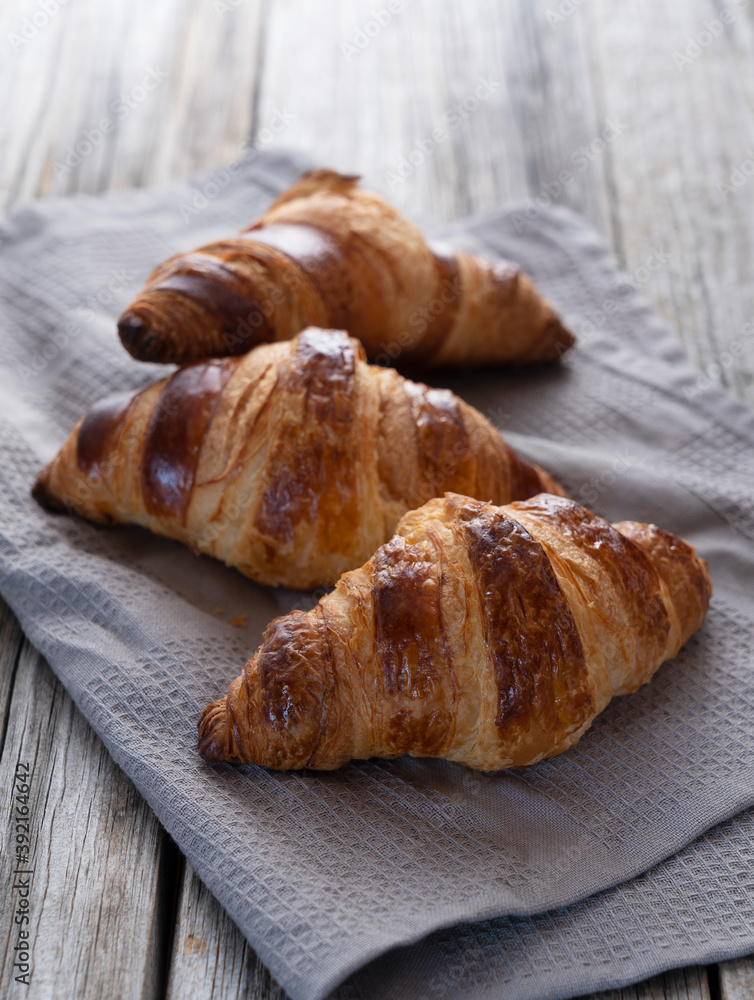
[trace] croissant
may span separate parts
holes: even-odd
[[[270,623],[261,646],[223,698],[205,709],[199,725],[199,752],[206,761],[236,760],[281,769],[334,769],[353,758],[392,758],[403,754],[446,758],[483,771],[525,766],[572,747],[613,696],[635,691],[701,625],[712,591],[705,563],[685,541],[652,525],[626,522],[611,525],[569,499],[545,494],[501,507],[448,493],[403,516],[395,536],[362,567],[345,575],[310,613],[293,612]]]
[[[418,229],[378,196],[359,189],[357,177],[343,176],[329,169],[307,173],[275,202],[266,214],[239,235],[169,259],[153,272],[144,289],[118,320],[119,334],[126,349],[139,360],[182,364],[212,356],[239,355],[260,343],[290,339],[309,325],[344,329],[361,341],[369,358],[383,364],[446,366],[486,363],[520,363],[557,360],[574,340],[517,265],[462,253],[448,255],[430,250]]]
[[[99,403],[77,424],[60,453],[39,476],[32,493],[49,510],[72,510],[95,523],[136,523],[221,559],[262,583],[308,588],[334,584],[343,571],[359,566],[391,535],[402,514],[451,488],[500,503],[544,491],[563,492],[545,472],[516,455],[486,418],[451,393],[408,381],[394,370],[367,365],[360,344],[342,332],[307,329],[292,341],[262,346],[242,357],[206,360],[186,367],[141,392],[116,396]]]

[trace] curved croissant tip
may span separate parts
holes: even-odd
[[[159,339],[153,337],[151,327],[142,316],[128,309],[118,320],[118,331],[121,342],[128,352],[137,360],[148,361],[155,361],[160,360],[159,353],[161,345]]]
[[[51,491],[49,484],[51,466],[51,462],[40,472],[31,490],[31,494],[33,498],[41,507],[50,512],[55,513],[66,513],[68,509],[58,496]]]
[[[201,758],[207,761],[214,762],[229,760],[227,744],[226,699],[224,698],[211,704],[203,711],[198,724],[199,735],[198,740],[198,751]]]
[[[552,346],[553,355],[554,359],[560,359],[576,342],[576,338],[563,324],[559,317],[555,316],[548,325],[548,332]]]

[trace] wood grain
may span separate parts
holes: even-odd
[[[237,156],[250,139],[261,32],[262,0],[223,5],[197,0],[164,0],[159,4],[129,0],[80,0],[43,21],[37,1],[0,6],[0,43],[7,46],[0,61],[0,88],[17,96],[0,117],[0,203],[10,209],[37,195],[87,192],[168,181]],[[161,997],[167,977],[172,904],[178,876],[175,849],[129,781],[121,774],[47,668],[25,645],[21,660],[26,672],[9,699],[20,649],[20,629],[10,613],[0,616],[0,710],[11,721],[0,767],[4,794],[9,790],[8,770],[20,754],[33,751],[37,872],[33,931],[34,997]],[[10,996],[10,962],[3,961],[0,995]],[[6,957],[12,928],[3,919],[0,931]]]
[[[230,1000],[263,1000],[286,1000],[287,995],[271,976],[222,908],[198,879],[189,865],[185,863],[181,890],[178,899],[178,908],[167,993],[167,1000],[205,1000],[210,996]]]
[[[17,620],[8,608],[5,602],[0,597],[0,759],[2,759],[9,720],[11,698],[19,656],[24,640],[23,633]]]
[[[599,39],[597,80],[606,110],[629,124],[624,137],[610,149],[610,171],[616,247],[630,273],[638,274],[653,253],[668,255],[663,265],[641,272],[641,289],[680,335],[689,354],[711,381],[754,404],[754,285],[749,277],[754,221],[754,179],[742,173],[743,184],[728,194],[719,186],[729,183],[735,170],[754,168],[754,75],[751,70],[754,47],[752,12],[707,0],[690,0],[682,5],[652,0],[634,0],[630,17],[616,19],[606,3],[585,4],[574,17]],[[694,39],[707,40],[705,24],[718,23],[719,34],[694,49]],[[729,24],[719,20],[726,9],[735,12]],[[740,354],[729,354],[732,345],[740,345]]]
[[[748,957],[736,961],[723,963],[719,966],[720,1000],[750,1000],[754,995],[754,957]]]
[[[19,3],[0,5],[0,93],[14,94],[0,117],[0,204],[10,209],[35,196],[109,189],[166,182],[237,156],[250,137],[260,45],[262,0],[246,0],[233,4],[218,0],[113,0],[76,0],[45,19],[38,0],[23,0]]]
[[[11,998],[32,995],[36,998],[116,996],[141,1000],[159,997],[165,970],[177,854],[149,808],[115,764],[40,656],[24,641],[20,646],[0,769],[0,813],[4,817],[0,863],[0,882],[8,893],[0,929],[0,996]],[[15,828],[13,778],[19,762],[30,764],[29,803],[31,889],[29,898],[31,966],[31,989],[15,980],[12,955],[19,928],[11,920],[20,899],[13,889]],[[2,631],[5,635],[15,627],[6,608]]]
[[[618,990],[602,992],[582,1000],[710,1000],[710,992],[707,971],[702,967],[689,967],[685,969],[674,970],[632,986]]]

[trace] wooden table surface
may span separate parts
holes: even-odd
[[[4,100],[0,120],[0,201],[10,210],[35,197],[167,182],[256,149],[281,146],[305,149],[323,164],[358,173],[410,216],[443,221],[516,199],[561,201],[591,218],[642,291],[679,335],[700,373],[700,392],[713,383],[754,404],[754,283],[751,271],[754,209],[754,4],[747,0],[389,0],[22,0],[0,6],[0,78]],[[198,880],[4,606],[0,619],[0,784],[4,816],[17,760],[32,761],[33,848],[36,872],[32,903],[33,977],[31,989],[12,983],[10,920],[2,920],[1,997],[281,999],[284,995]],[[614,995],[640,998],[741,998],[754,996],[754,959],[672,972]]]

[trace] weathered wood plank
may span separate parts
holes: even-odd
[[[749,273],[754,231],[754,150],[751,143],[754,132],[754,27],[743,3],[718,4],[710,0],[691,0],[681,5],[668,0],[636,0],[628,17],[616,17],[613,5],[604,1],[580,6],[570,19],[595,39],[595,89],[599,88],[607,113],[628,124],[624,135],[609,151],[616,247],[643,291],[678,331],[690,355],[707,374],[698,385],[719,384],[754,404],[754,290]]]
[[[674,970],[632,986],[619,990],[602,992],[581,1000],[710,1000],[710,990],[706,969],[702,967],[689,967],[684,969]]]
[[[754,956],[749,956],[739,960],[720,964],[718,968],[720,981],[720,1000],[750,1000],[754,995]]]
[[[288,129],[273,142],[307,149],[322,163],[363,174],[365,184],[379,190],[411,217],[438,220],[457,217],[538,193],[585,143],[591,142],[605,126],[588,71],[588,39],[568,28],[558,40],[533,16],[531,3],[486,0],[461,6],[442,0],[406,1],[382,28],[375,19],[373,2],[330,0],[320,4],[281,0],[270,10],[258,121],[263,122],[278,107],[296,115]],[[561,199],[606,226],[609,220],[603,159],[587,159],[563,191]],[[554,58],[566,46],[570,52]]]
[[[224,911],[196,876],[189,864],[185,863],[181,889],[178,899],[177,916],[166,1000],[204,1000],[211,995],[224,1000],[286,1000],[287,995],[274,980]]]
[[[8,725],[11,695],[15,678],[18,659],[24,640],[23,633],[17,620],[4,601],[0,597],[0,757],[1,757]]]
[[[149,808],[115,764],[40,656],[24,641],[19,657],[0,769],[0,800],[3,819],[0,879],[8,892],[0,928],[0,996],[13,997],[29,996],[28,987],[14,978],[24,972],[14,968],[13,952],[21,930],[27,930],[34,998],[118,996],[144,1000],[160,995],[178,857]],[[33,870],[26,911],[22,889],[12,889],[15,869]],[[14,774],[28,776],[28,801],[16,798],[24,789],[14,783]],[[14,854],[17,843],[29,845],[28,861]],[[15,924],[17,913],[29,916],[29,923]]]
[[[58,7],[58,0],[47,0],[48,16],[38,0],[0,6],[0,92],[15,96],[5,103],[0,121],[0,204],[10,208],[34,196],[106,189],[168,181],[237,156],[250,135],[261,24],[262,0],[234,3],[223,0],[110,0],[107,4],[86,0]]]

